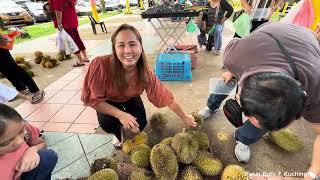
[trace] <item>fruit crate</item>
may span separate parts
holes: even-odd
[[[169,81],[192,81],[191,62],[190,54],[184,53],[159,53],[156,60],[155,69],[155,73],[160,80]]]

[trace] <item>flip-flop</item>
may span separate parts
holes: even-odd
[[[34,104],[41,102],[44,98],[45,94],[45,92],[44,91],[40,91],[42,92],[33,95],[32,98],[31,103]]]
[[[22,94],[27,95],[31,94],[30,90],[29,89],[25,89],[20,91],[18,91]]]
[[[85,62],[90,62],[90,60],[86,59],[87,60],[82,60]]]
[[[77,62],[73,64],[72,67],[78,67],[86,65],[83,63],[84,64]]]

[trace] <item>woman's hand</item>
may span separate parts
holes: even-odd
[[[197,126],[197,122],[196,124],[194,117],[191,115],[187,115],[182,119],[185,124],[190,127],[196,127]]]
[[[123,111],[120,115],[120,116],[117,117],[125,129],[129,129],[139,127],[139,124],[137,122],[135,117],[128,113],[124,112]]]
[[[20,177],[22,173],[27,172],[28,172],[34,169],[38,166],[40,161],[40,157],[38,153],[38,149],[35,147],[30,147],[30,148],[26,150],[21,158],[19,163],[17,164],[16,168],[15,168],[17,172],[15,176],[18,177]]]

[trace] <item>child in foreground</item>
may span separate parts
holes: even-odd
[[[39,129],[31,125],[24,121],[17,111],[10,107],[4,104],[0,104],[0,175],[1,179],[6,180],[51,180],[51,174],[57,162],[58,157],[56,153],[51,150],[46,149],[46,142],[39,137]]]

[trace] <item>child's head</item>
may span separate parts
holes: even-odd
[[[4,104],[0,104],[0,155],[4,155],[8,153],[12,152],[16,150],[23,144],[24,140],[24,122],[23,120],[17,111],[10,107]]]

